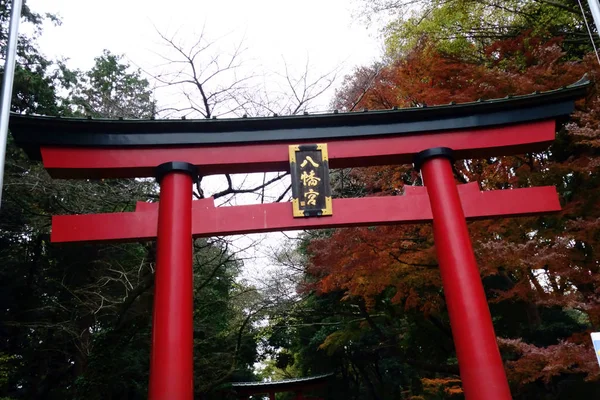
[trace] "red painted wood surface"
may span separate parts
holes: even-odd
[[[290,143],[189,147],[143,148],[130,149],[73,147],[69,148],[43,147],[41,151],[44,165],[53,178],[109,178],[152,177],[156,166],[173,160],[184,161],[198,166],[201,175],[279,171],[289,170],[288,149]],[[435,132],[426,134],[365,138],[350,140],[327,140],[330,167],[334,168],[411,163],[416,153],[434,147],[451,147],[457,159],[507,155],[543,150],[555,139],[555,120],[544,121],[506,126],[467,130]]]
[[[333,216],[317,218],[292,218],[292,203],[279,203],[224,207],[215,207],[212,198],[192,201],[192,236],[204,237],[261,232],[356,226],[368,226],[401,223],[418,223],[432,220],[430,204],[424,188],[406,187],[406,194],[402,196],[333,199]],[[157,203],[140,203],[136,212],[53,216],[51,242],[104,242],[150,240],[157,236]],[[555,187],[541,187],[480,192],[476,183],[457,186],[466,219],[531,215],[561,211]]]
[[[428,191],[433,217],[434,239],[453,336],[456,349],[463,389],[467,400],[508,400],[512,398],[498,347],[490,313],[471,243],[465,218],[466,208],[461,201],[454,178],[451,161],[441,156],[426,160],[423,164],[421,172]],[[518,201],[509,205],[516,206]],[[481,202],[484,206],[489,203]]]
[[[194,398],[193,377],[193,289],[191,215],[192,189],[192,178],[187,173],[173,172],[168,174],[161,180],[160,209],[157,214],[158,220],[157,261],[154,298],[149,393],[149,400],[190,400]],[[119,225],[114,225],[112,229],[119,231]]]

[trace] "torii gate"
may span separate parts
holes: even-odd
[[[248,400],[250,396],[256,395],[267,394],[270,400],[275,400],[275,394],[285,392],[294,392],[294,400],[303,400],[308,398],[304,396],[308,392],[317,390],[322,392],[333,374],[324,374],[315,376],[302,378],[288,379],[278,381],[266,382],[237,382],[230,384],[240,400]],[[311,400],[323,400],[320,398],[310,397]]]
[[[554,186],[480,192],[477,184],[455,185],[451,161],[541,151],[554,140],[556,120],[566,118],[574,109],[574,101],[586,95],[587,79],[570,86],[547,92],[478,102],[422,108],[338,114],[211,120],[102,120],[55,118],[13,115],[9,124],[16,141],[32,159],[40,160],[53,178],[115,178],[156,177],[161,187],[160,202],[138,204],[135,212],[83,215],[53,216],[51,242],[96,242],[157,240],[157,254],[149,395],[150,400],[189,400],[193,399],[192,237],[331,227],[366,226],[397,223],[420,223],[433,221],[434,238],[465,396],[469,399],[502,400],[511,398],[489,311],[464,218],[471,219],[540,214],[561,210]],[[215,208],[212,198],[192,201],[192,185],[199,175],[279,171],[292,170],[295,202]],[[328,199],[328,166],[339,168],[412,163],[421,171],[426,188],[408,187],[403,196],[347,199]],[[322,166],[310,183],[294,158],[298,156]],[[318,192],[311,187],[317,181],[322,195],[316,203]]]

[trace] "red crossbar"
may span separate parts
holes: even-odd
[[[373,197],[350,199],[333,199],[333,216],[317,218],[292,218],[292,203],[278,203],[238,206],[216,207],[212,198],[194,201],[192,208],[192,233],[194,237],[204,237],[261,232],[356,226],[369,226],[399,223],[418,223],[433,220],[425,188],[408,188],[404,196]],[[135,212],[53,216],[51,242],[104,242],[150,240],[157,237],[157,203],[141,203]],[[555,187],[540,187],[480,192],[476,183],[458,186],[460,196],[466,219],[478,219],[502,216],[521,216],[561,211]]]
[[[198,166],[201,175],[279,171],[289,170],[288,145],[300,143],[286,143],[206,146],[200,147],[128,148],[42,147],[41,151],[44,165],[53,178],[125,178],[154,176],[156,166],[176,160],[190,163]],[[435,147],[445,147],[452,148],[457,159],[481,158],[530,152],[546,149],[555,137],[555,120],[548,120],[507,126],[462,130],[452,130],[425,134],[401,135],[391,137],[327,140],[330,168],[360,167],[376,165],[394,165],[412,162],[415,154],[423,150]]]

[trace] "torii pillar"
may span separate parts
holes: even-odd
[[[452,166],[453,151],[448,148],[434,148],[418,153],[415,160],[415,168],[420,169],[424,184],[427,188],[433,219],[434,240],[454,342],[460,367],[460,374],[464,391],[475,398],[484,393],[487,400],[511,399],[511,394],[498,347],[490,313],[471,242],[462,205],[455,181]]]

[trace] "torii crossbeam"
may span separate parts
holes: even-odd
[[[433,222],[435,242],[464,391],[468,399],[503,400],[511,398],[490,315],[467,229],[466,220],[537,214],[560,211],[560,203],[554,187],[544,187],[480,192],[477,184],[455,185],[451,160],[507,155],[544,150],[554,140],[557,121],[567,118],[574,109],[574,102],[585,94],[589,82],[582,80],[566,88],[523,96],[455,105],[383,111],[283,117],[212,120],[168,120],[154,121],[70,119],[13,115],[9,124],[15,139],[31,158],[40,160],[53,178],[112,178],[157,177],[161,188],[160,203],[138,203],[135,211],[122,213],[54,216],[52,226],[52,242],[99,242],[157,240],[157,262],[149,397],[153,400],[189,400],[193,399],[192,237],[297,229]],[[321,159],[332,168],[339,168],[412,163],[422,172],[425,188],[408,187],[400,196],[332,200],[333,215],[310,218],[294,218],[292,203],[282,203],[216,208],[211,198],[192,202],[192,185],[199,175],[280,171],[290,171],[290,147],[316,149],[315,143],[327,143],[328,157]]]

